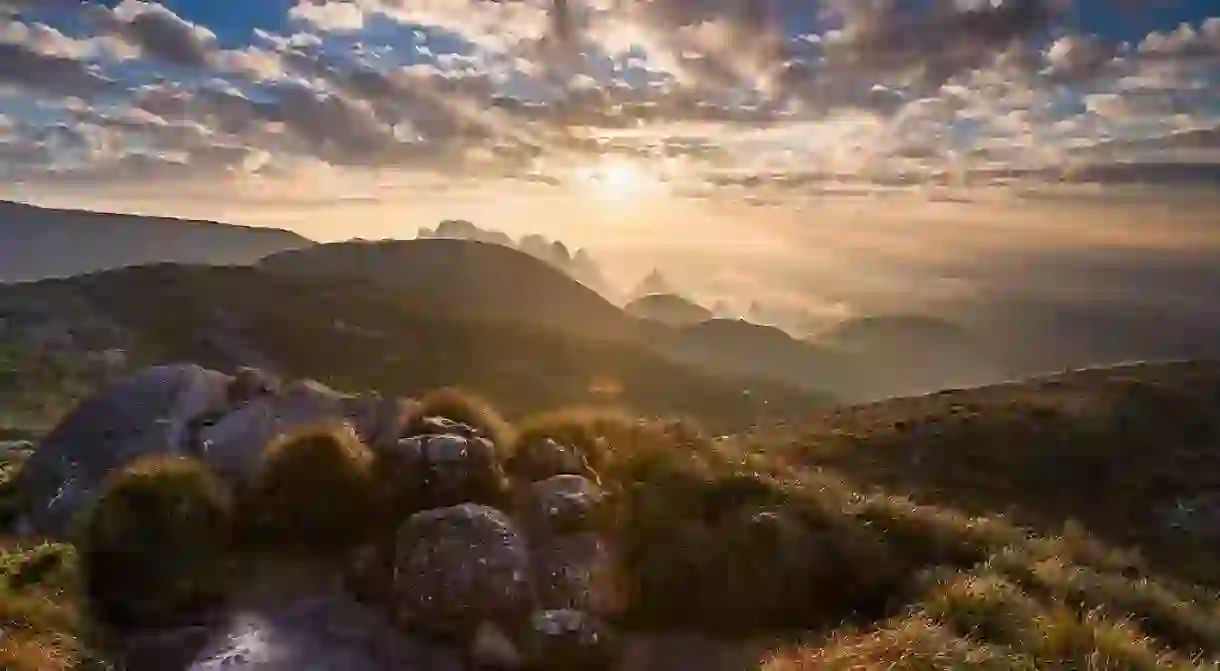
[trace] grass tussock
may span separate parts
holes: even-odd
[[[456,387],[446,387],[425,393],[419,400],[414,416],[407,421],[406,434],[411,435],[419,432],[419,420],[430,417],[443,417],[469,426],[491,441],[499,448],[505,448],[513,443],[514,435],[514,428],[496,409],[490,402],[478,395]]]
[[[279,438],[265,449],[258,480],[242,498],[243,538],[258,549],[276,548],[330,555],[342,551],[363,539],[370,530],[371,520],[375,513],[373,495],[373,455],[348,425],[310,427]]]
[[[101,669],[101,658],[86,645],[91,638],[86,620],[78,606],[81,601],[77,554],[71,545],[45,543],[33,545],[17,545],[6,551],[0,551],[0,668],[9,671],[66,671],[70,669]]]
[[[194,612],[221,598],[225,587],[225,558],[231,544],[232,504],[230,493],[203,465],[190,459],[156,457],[138,460],[109,479],[94,504],[82,516],[79,534],[83,580],[92,608],[102,621],[120,627],[152,623],[168,624],[184,613]]]
[[[896,621],[874,630],[855,631],[838,635],[821,646],[806,646],[778,652],[762,664],[763,671],[960,671],[966,669],[978,669],[982,671],[1036,671],[1036,667],[1026,659],[999,648],[967,640],[925,616],[917,615]]]
[[[547,470],[546,456],[540,453],[539,444],[547,438],[573,451],[593,469],[597,470],[605,465],[609,457],[607,453],[610,444],[622,441],[631,434],[637,421],[622,411],[612,408],[581,407],[565,409],[532,415],[522,420],[518,425],[509,468],[515,472],[538,472]]]

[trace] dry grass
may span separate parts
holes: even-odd
[[[84,645],[84,624],[76,605],[79,599],[79,584],[76,578],[76,555],[69,545],[44,545],[28,547],[18,546],[7,552],[0,552],[0,668],[10,671],[55,671],[83,668],[93,658]]]
[[[264,451],[258,482],[241,497],[238,519],[243,539],[252,546],[262,549],[275,548],[330,554],[341,552],[365,538],[370,531],[374,514],[373,485],[373,455],[348,425],[304,428],[275,441]]]
[[[447,387],[428,392],[422,396],[414,410],[415,416],[407,421],[406,433],[410,435],[417,432],[417,421],[423,418],[440,416],[469,426],[491,441],[499,448],[504,449],[511,445],[514,439],[514,429],[488,400],[474,393],[456,387]]]

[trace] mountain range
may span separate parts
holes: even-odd
[[[258,364],[301,376],[325,377],[325,362],[311,360],[346,351],[364,358],[371,375],[382,361],[408,361],[388,368],[432,386],[454,382],[490,384],[506,397],[526,381],[548,400],[576,390],[626,388],[626,398],[641,393],[659,410],[697,410],[774,392],[776,398],[859,401],[985,384],[1053,371],[1119,361],[1180,359],[1220,355],[1220,325],[1200,321],[1176,327],[1162,312],[1113,311],[1105,306],[1059,313],[1056,306],[1027,305],[1019,311],[964,312],[960,315],[881,314],[850,319],[810,339],[799,339],[778,328],[716,317],[704,307],[672,293],[650,294],[620,309],[575,271],[590,257],[536,235],[513,239],[454,219],[411,240],[352,241],[320,245],[287,231],[179,220],[50,210],[4,203],[0,210],[0,281],[25,283],[0,287],[0,345],[63,352],[125,350],[138,357],[183,355],[217,365]],[[696,379],[721,397],[707,406],[680,403],[681,384]],[[550,362],[567,378],[529,373]],[[302,342],[296,331],[312,333],[317,342]],[[667,284],[657,271],[646,284]]]
[[[128,266],[167,262],[218,265],[239,265],[252,263],[270,253],[309,246],[314,241],[285,230],[222,224],[213,222],[70,210],[47,209],[19,203],[0,201],[0,282],[17,282],[69,276]]]

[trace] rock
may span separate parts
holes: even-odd
[[[231,378],[223,374],[187,364],[172,364],[149,368],[99,393],[81,404],[46,437],[23,468],[20,483],[30,504],[26,521],[32,532],[52,536],[62,536],[79,510],[89,502],[106,476],[140,457],[159,454],[179,454],[183,452],[188,426],[192,418],[225,405],[226,391]]]
[[[230,405],[235,406],[240,405],[253,398],[277,393],[281,387],[281,381],[274,375],[256,368],[244,367],[238,370],[228,389],[228,400]]]
[[[530,522],[540,533],[549,534],[576,533],[598,529],[601,525],[601,515],[605,498],[603,491],[595,484],[586,478],[575,475],[558,475],[531,486],[529,498],[531,502]]]
[[[441,416],[420,416],[412,419],[406,427],[404,435],[408,437],[434,434],[435,435],[455,435],[470,438],[480,437],[478,430],[467,424],[458,422]]]
[[[618,637],[605,622],[589,614],[574,610],[548,610],[535,613],[531,618],[531,624],[527,638],[526,650],[530,668],[540,671],[594,671],[614,669],[621,656],[621,646]]]
[[[412,516],[400,529],[397,535],[393,584],[394,608],[397,619],[406,626],[442,636],[468,637],[484,620],[503,625],[510,630],[531,611],[530,560],[524,538],[517,533],[509,519],[501,512],[484,506],[465,504],[459,506],[427,511]]]
[[[0,459],[15,459],[26,458],[33,452],[34,448],[33,442],[24,440],[0,440]]]
[[[485,438],[471,438],[450,434],[417,436],[400,440],[392,450],[383,450],[378,468],[384,498],[389,508],[404,517],[417,511],[469,503],[499,506],[506,502],[508,485],[494,446]]]
[[[321,424],[344,422],[351,424],[363,440],[371,433],[368,408],[381,400],[344,395],[314,381],[298,381],[283,387],[278,393],[257,395],[200,431],[198,439],[201,458],[223,477],[234,482],[248,482],[257,476],[263,450],[273,439],[300,429]]]
[[[574,609],[602,615],[610,615],[621,611],[623,591],[618,580],[614,555],[608,542],[593,532],[544,538],[536,540],[532,547],[533,577],[540,606],[545,609]]]
[[[326,592],[296,599],[284,605],[233,614],[225,624],[215,632],[207,645],[188,667],[188,671],[296,671],[303,669],[314,671],[464,671],[458,652],[436,647],[397,633],[371,611],[339,593]]]
[[[211,632],[206,626],[197,625],[164,630],[125,632],[119,642],[110,653],[121,662],[121,668],[125,671],[164,671],[170,669],[183,669],[188,667],[208,642]]]
[[[347,589],[362,604],[380,607],[389,606],[391,600],[394,571],[394,564],[392,544],[373,542],[356,549],[348,561],[344,578]]]
[[[512,458],[514,475],[536,482],[560,475],[576,475],[585,477],[597,482],[597,475],[585,457],[577,451],[550,438],[543,438],[522,447],[520,452]]]
[[[517,647],[505,632],[496,624],[489,622],[484,622],[477,629],[471,643],[469,651],[469,658],[476,669],[487,670],[505,671],[522,668],[524,661],[522,655]]]
[[[399,433],[405,414],[403,402],[372,395],[356,396],[342,394],[310,380],[283,384],[272,375],[255,369],[243,369],[234,377],[191,364],[172,364],[149,368],[100,392],[81,404],[45,438],[22,472],[20,485],[26,492],[30,507],[22,526],[33,533],[61,536],[79,509],[88,503],[105,476],[139,458],[151,455],[181,455],[199,458],[230,483],[243,484],[256,477],[264,447],[279,435],[310,426],[342,422],[350,424],[365,441]]]
[[[370,405],[370,415],[367,420],[367,434],[364,440],[375,453],[392,448],[404,436],[407,423],[414,408],[414,402],[409,400],[390,397],[378,400]]]

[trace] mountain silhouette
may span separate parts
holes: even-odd
[[[153,263],[171,262],[216,265],[240,265],[252,263],[271,253],[310,246],[313,241],[291,232],[278,229],[240,226],[212,222],[71,210],[47,209],[19,203],[0,201],[0,282],[26,281],[55,277],[63,277],[115,268]]]

